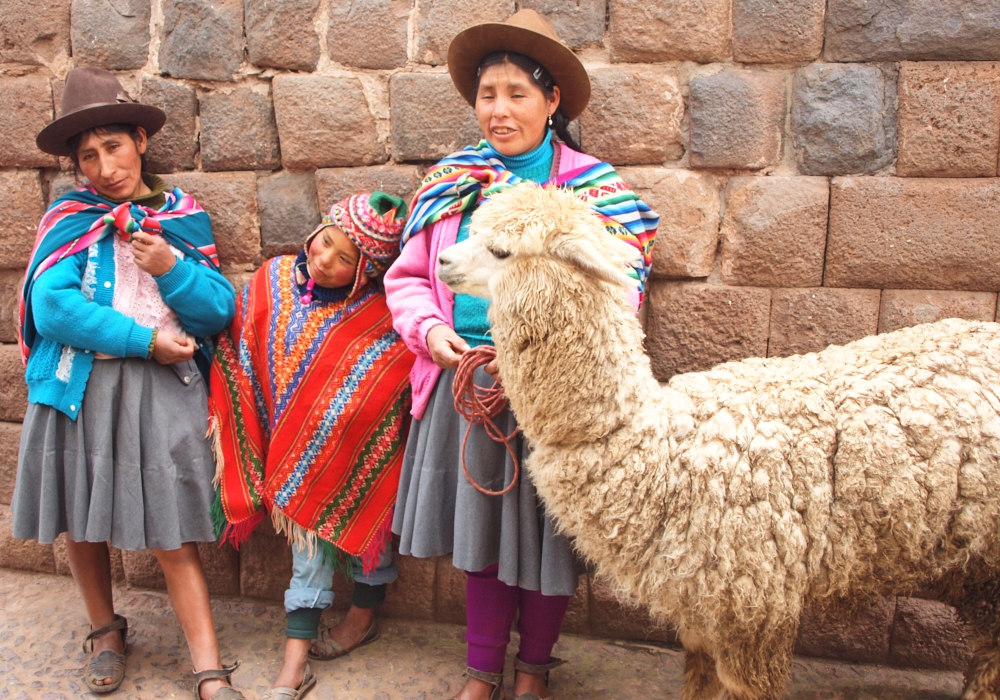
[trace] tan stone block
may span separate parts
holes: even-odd
[[[826,0],[733,0],[733,53],[735,61],[749,63],[776,63],[810,61],[818,59],[823,47]]]
[[[257,182],[253,172],[205,173],[174,173],[165,178],[170,187],[178,187],[195,198],[210,216],[220,261],[223,266],[258,264],[261,260],[261,243],[257,202]]]
[[[40,151],[35,145],[35,138],[45,125],[52,121],[52,90],[48,78],[32,75],[22,78],[0,78],[0,102],[4,107],[0,114],[0,167],[41,168],[54,168],[58,163],[56,157]]]
[[[361,3],[350,0],[335,0],[331,3],[328,39],[328,50],[331,61],[349,66],[370,69],[390,69],[404,66],[407,60],[407,41],[409,17],[414,0],[371,0]]]
[[[379,142],[375,122],[359,80],[355,78],[332,77],[316,75],[282,74],[275,77],[272,83],[272,94],[279,135],[283,167],[294,169],[322,167],[368,165],[383,162],[387,159],[386,147]]]
[[[388,585],[385,602],[381,609],[382,614],[391,617],[413,618],[430,620],[434,618],[434,598],[437,564],[433,558],[419,558],[394,554],[394,562],[400,571],[396,581]]]
[[[62,533],[56,539],[52,546],[55,562],[56,574],[64,576],[72,576],[66,552],[66,541],[67,537],[66,533]],[[116,584],[126,585],[126,581],[122,557],[122,551],[114,547],[109,546],[109,555],[111,567],[112,581]]]
[[[34,170],[0,172],[0,260],[5,268],[19,268],[24,269],[27,265],[34,242],[38,224],[45,211],[45,205],[39,173]]]
[[[896,605],[888,661],[891,665],[913,668],[953,671],[964,671],[971,659],[973,645],[975,641],[975,633],[963,623],[953,608],[939,601],[900,597]]]
[[[728,287],[697,283],[690,284],[654,281],[650,286],[646,347],[651,360],[653,371],[659,381],[667,381],[674,374],[708,369],[722,362],[766,355],[769,323],[770,290],[745,287]]]
[[[724,60],[730,56],[731,32],[731,0],[610,0],[610,20],[606,42],[609,46],[612,60],[618,62],[696,61],[705,63]]]
[[[240,582],[242,596],[278,601],[282,601],[292,575],[292,553],[286,537],[275,533],[269,519],[265,519],[240,547]]]
[[[12,269],[10,270],[0,270],[0,343],[12,343],[17,342],[17,327],[19,320],[18,303],[19,293],[24,275],[24,269]]]
[[[26,540],[15,538],[12,533],[13,518],[10,506],[0,506],[0,567],[33,571],[52,574],[56,574],[55,561],[52,546],[40,544],[34,540]]]
[[[161,567],[152,550],[145,549],[137,551],[120,550],[122,559],[126,582],[130,588],[142,588],[160,590],[166,590],[166,581]]]
[[[684,112],[684,103],[676,70],[666,66],[627,66],[620,65],[590,69],[592,96],[587,108],[580,117],[582,146],[595,156],[611,163],[624,165],[662,162],[679,159],[683,154],[681,139],[681,124]]]
[[[652,277],[657,278],[704,278],[711,273],[717,247],[721,204],[720,181],[711,174],[672,169],[635,167],[619,169],[619,173],[629,185],[661,218],[653,251]]]
[[[74,171],[56,171],[48,174],[48,197],[47,206],[51,206],[54,201],[63,195],[73,190],[78,188],[82,185],[83,179]]]
[[[320,169],[315,174],[320,210],[327,213],[336,202],[357,193],[380,190],[402,198],[409,204],[422,179],[422,171],[418,166],[404,165],[381,165],[368,167],[354,168]]]
[[[280,167],[279,138],[271,97],[247,87],[237,89],[227,94],[221,91],[202,93],[199,99],[201,126],[200,140],[203,169],[207,171],[274,170]]]
[[[5,422],[0,422],[0,505],[11,505],[16,479],[21,427],[21,423]]]
[[[614,593],[611,584],[599,577],[591,577],[590,583],[591,601],[591,632],[596,636],[631,640],[654,641],[668,643],[678,643],[676,631],[667,624],[655,621],[650,615],[647,609],[620,600]]]
[[[969,320],[986,321],[994,320],[998,294],[985,292],[957,292],[933,290],[887,290],[882,291],[878,332],[882,333],[946,318],[961,318]]]
[[[561,630],[565,633],[580,634],[591,634],[591,623],[590,600],[591,596],[589,575],[583,574],[578,577],[578,584],[574,594],[571,598]]]
[[[319,4],[318,0],[283,0],[279,3],[262,0],[247,0],[244,5],[248,58],[252,64],[294,70],[311,71],[316,68],[320,55],[320,44],[314,24]],[[335,34],[331,30],[331,40]]]
[[[439,622],[445,622],[462,625],[466,624],[466,574],[452,565],[452,555],[444,555],[435,559],[436,565],[434,604],[434,619]]]
[[[72,0],[5,0],[0,17],[0,63],[18,63],[40,65],[52,62],[59,56],[67,57],[70,53],[70,25]]]
[[[1000,63],[919,62],[902,64],[899,79],[899,151],[897,171],[900,176],[973,177],[996,175],[1000,148]]]
[[[777,289],[772,292],[768,357],[778,357],[819,351],[831,344],[841,345],[876,333],[878,324],[880,290],[816,288],[800,289]]]
[[[203,568],[211,595],[229,596],[239,596],[241,591],[240,582],[240,553],[228,543],[221,546],[213,542],[202,542],[197,544]]]
[[[733,285],[780,287],[806,287],[822,285],[828,220],[829,186],[825,177],[735,177],[730,180],[726,195],[726,212],[720,229],[722,282]]]
[[[808,610],[802,616],[795,653],[800,655],[874,664],[886,663],[888,659],[891,629],[896,599],[889,598],[861,607],[852,617],[839,617],[832,614],[825,617]]]
[[[27,387],[24,377],[24,367],[21,359],[19,347],[15,344],[2,344],[0,348],[0,421],[22,422],[27,406]]]
[[[478,143],[483,137],[473,110],[457,92],[447,74],[437,73],[397,73],[390,79],[390,102],[392,106],[391,134],[393,159],[400,161],[435,161],[465,146]]]
[[[997,222],[1000,218],[1000,179],[919,179],[844,177],[833,180],[829,231],[824,285],[836,287],[995,291],[1000,289],[1000,238],[997,234]]]
[[[436,65],[446,64],[447,53],[450,42],[459,32],[470,26],[490,21],[501,22],[515,12],[514,0],[479,0],[473,4],[462,0],[420,0],[416,27],[416,60],[421,63]]]

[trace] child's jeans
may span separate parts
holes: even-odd
[[[318,637],[321,612],[331,606],[334,600],[333,584],[334,568],[331,562],[325,560],[319,547],[314,548],[313,556],[309,558],[308,549],[293,545],[292,552],[293,573],[289,586],[285,593],[285,605],[288,623],[286,636],[301,639],[314,639]],[[397,578],[398,568],[392,563],[391,544],[386,549],[375,570],[368,576],[363,575],[361,558],[351,556],[353,568],[356,573],[352,604],[360,608],[376,608],[384,601],[386,585]]]

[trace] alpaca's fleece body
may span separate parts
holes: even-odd
[[[526,467],[548,510],[577,547],[622,594],[676,624],[689,654],[684,698],[781,698],[801,612],[807,606],[838,607],[883,594],[929,591],[956,607],[979,630],[984,642],[967,674],[966,698],[996,699],[1000,548],[1000,325],[950,320],[869,338],[804,356],[727,363],[706,372],[677,375],[664,387],[655,381],[643,349],[641,328],[615,277],[628,252],[604,232],[586,206],[562,191],[520,186],[496,196],[473,217],[473,237],[441,255],[441,277],[457,291],[487,293],[501,376],[517,420],[535,449]],[[492,270],[488,283],[472,282],[466,272],[478,267]]]

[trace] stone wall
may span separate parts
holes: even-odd
[[[690,0],[283,0],[30,0],[4,0],[0,20],[0,352],[0,503],[9,505],[26,390],[15,342],[16,288],[31,247],[35,226],[48,201],[75,184],[69,165],[34,149],[34,136],[53,117],[67,69],[89,63],[113,69],[133,95],[165,109],[171,120],[150,145],[154,169],[198,198],[211,214],[225,270],[237,284],[265,257],[294,249],[332,201],[363,187],[410,195],[429,163],[480,136],[471,109],[457,96],[443,67],[448,42],[460,28],[531,6],[545,14],[588,66],[594,97],[576,127],[586,150],[614,164],[663,216],[649,296],[648,348],[659,379],[736,358],[797,353],[948,316],[994,320],[1000,286],[1000,6],[993,0]],[[960,668],[968,652],[951,609],[916,598],[882,600],[850,621],[806,619],[799,647],[803,653],[935,668]],[[279,538],[261,530],[239,552],[202,548],[214,593],[278,599],[288,577],[289,553]],[[446,560],[404,559],[386,613],[462,623],[464,579]],[[615,601],[606,584],[584,575],[566,623],[569,632],[670,642],[672,633]],[[8,507],[0,507],[0,565],[66,573],[63,549],[11,540]],[[121,553],[115,557],[118,578],[136,587],[163,585],[149,554]]]

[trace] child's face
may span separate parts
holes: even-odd
[[[310,275],[319,286],[330,288],[340,287],[353,283],[360,256],[358,248],[342,230],[333,226],[327,226],[314,237],[307,249],[307,266]]]

